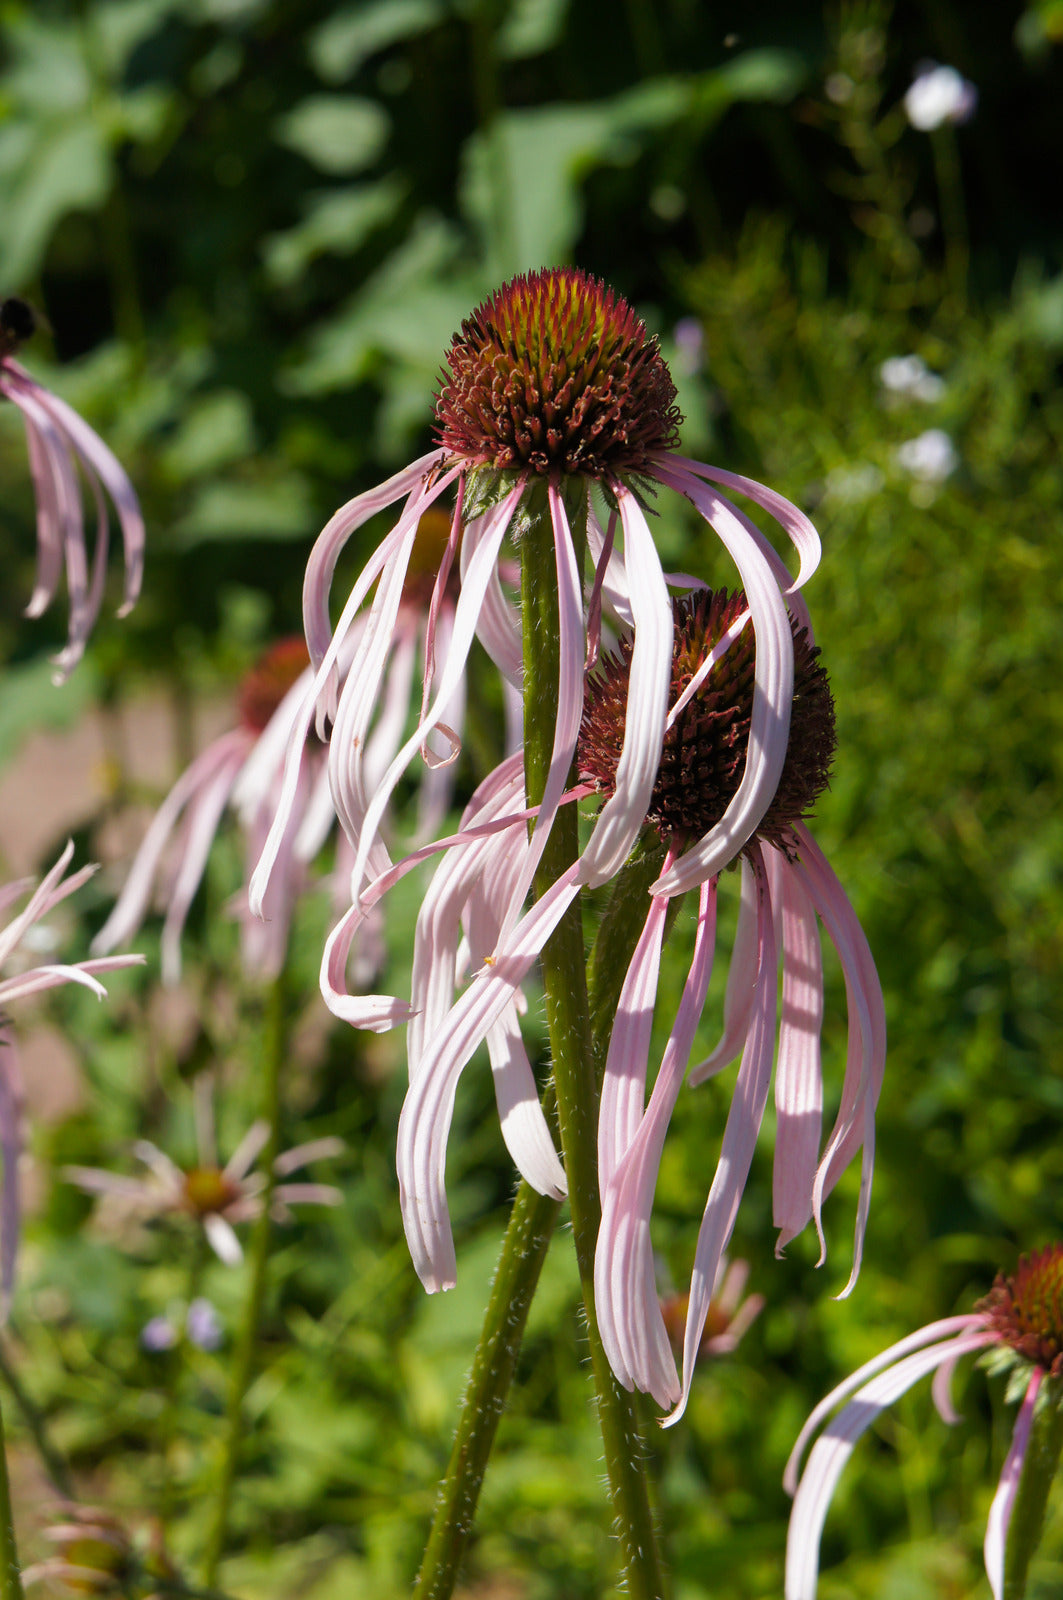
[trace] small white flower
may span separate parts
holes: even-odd
[[[944,482],[955,470],[959,462],[959,457],[949,435],[941,428],[932,428],[898,446],[896,452],[896,463],[905,471],[925,483],[936,484]]]
[[[879,370],[879,379],[885,389],[891,394],[915,399],[927,403],[934,403],[944,395],[946,384],[939,374],[933,373],[919,355],[911,354],[904,356],[892,357],[883,362]]]
[[[978,100],[978,90],[953,67],[931,64],[918,72],[904,98],[905,112],[912,127],[923,132],[933,131],[945,123],[960,124],[967,122],[973,116]]]

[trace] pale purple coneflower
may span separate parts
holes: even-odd
[[[557,890],[559,896],[606,882],[626,860],[644,818],[664,735],[671,640],[669,594],[643,506],[643,495],[665,486],[686,497],[714,528],[740,571],[758,644],[749,761],[733,800],[711,840],[698,841],[698,862],[677,862],[666,890],[709,860],[723,866],[749,838],[776,788],[783,759],[792,687],[792,648],[786,602],[816,567],[820,542],[807,517],[781,496],[754,482],[678,456],[675,388],[656,344],[629,306],[602,283],[574,269],[553,269],[518,277],[499,290],[465,322],[451,345],[436,407],[438,446],[379,487],[345,504],[324,529],[310,557],[304,588],[304,622],[317,679],[292,740],[286,794],[252,886],[252,906],[259,905],[284,828],[301,746],[316,715],[319,732],[331,724],[330,769],[337,811],[355,850],[350,895],[355,902],[379,868],[379,830],[396,785],[418,751],[435,762],[456,753],[457,739],[445,719],[476,636],[514,689],[522,689],[520,622],[500,583],[499,562],[507,534],[517,540],[528,508],[549,514],[554,535],[559,599],[559,695],[553,749],[531,852],[516,880],[502,930],[511,934],[567,780],[580,725],[584,664],[595,649],[606,570],[620,565],[634,643],[625,745],[614,795],[599,816],[573,882]],[[454,495],[449,540],[438,568],[430,610],[421,717],[375,785],[366,777],[367,736],[401,615],[401,604],[419,520],[444,495]],[[327,604],[338,555],[356,528],[400,501],[400,517],[365,565],[333,629]],[[771,514],[797,547],[802,563],[795,581],[761,531],[721,491],[734,489]],[[580,567],[570,521],[570,501],[595,484],[611,509],[604,531],[591,508],[587,523],[592,573]],[[462,579],[446,653],[437,648],[436,621],[455,562]],[[351,667],[339,688],[335,668],[350,631],[366,615]],[[441,734],[449,749],[431,754],[429,740]]]
[[[181,1167],[151,1141],[141,1140],[134,1145],[134,1155],[150,1169],[144,1178],[129,1177],[103,1169],[72,1166],[63,1168],[63,1176],[81,1189],[101,1196],[136,1218],[172,1215],[189,1216],[199,1223],[214,1253],[226,1266],[240,1263],[243,1251],[233,1226],[254,1219],[261,1213],[267,1176],[253,1167],[269,1138],[269,1124],[261,1119],[253,1123],[223,1167],[219,1162],[214,1126],[212,1082],[203,1074],[195,1083],[197,1157],[193,1166]],[[317,1183],[279,1183],[273,1188],[269,1214],[277,1221],[291,1220],[290,1204],[340,1205],[343,1195],[333,1186]],[[322,1137],[278,1154],[273,1164],[274,1174],[282,1179],[312,1162],[337,1156],[346,1148],[341,1138]]]
[[[934,1371],[933,1397],[941,1417],[950,1424],[960,1421],[950,1399],[951,1378],[957,1362],[966,1354],[990,1350],[993,1371],[1010,1370],[1009,1398],[1021,1399],[1011,1442],[988,1517],[984,1546],[985,1565],[994,1600],[1004,1600],[1006,1542],[1038,1402],[1048,1402],[1043,1380],[1063,1375],[1063,1245],[1056,1244],[1021,1260],[1014,1277],[998,1276],[992,1290],[971,1313],[938,1320],[900,1341],[860,1367],[817,1406],[803,1427],[786,1467],[783,1484],[794,1498],[788,1533],[785,1590],[786,1600],[814,1600],[818,1575],[820,1539],[829,1503],[843,1468],[862,1434],[919,1379]],[[808,1444],[825,1422],[820,1434],[799,1477],[801,1459]]]
[[[20,969],[0,978],[0,1158],[3,1170],[0,1192],[0,1318],[6,1316],[13,1287],[20,1223],[20,1207],[18,1166],[24,1142],[22,1081],[14,1035],[5,1015],[9,1003],[66,983],[80,984],[102,998],[107,994],[97,975],[143,962],[143,957],[135,954],[73,963],[40,963],[37,955],[26,952],[20,965],[16,957],[19,945],[29,946],[41,936],[40,921],[91,877],[97,868],[91,864],[64,878],[74,848],[70,841],[54,866],[34,889],[30,880],[21,880],[0,887],[0,914],[33,889],[24,908],[0,929],[0,972],[18,965]]]
[[[750,1272],[749,1262],[740,1259],[732,1261],[723,1256],[720,1262],[696,1357],[698,1361],[730,1354],[736,1350],[743,1336],[762,1311],[765,1303],[763,1294],[745,1294]],[[661,1297],[661,1311],[669,1337],[680,1350],[683,1346],[689,1299],[687,1294],[672,1293]]]
[[[108,447],[68,404],[36,382],[14,357],[21,343],[33,333],[38,321],[30,305],[13,296],[0,302],[0,396],[12,402],[22,414],[37,506],[37,565],[35,586],[25,614],[38,618],[52,601],[65,565],[70,611],[67,644],[55,658],[56,682],[62,682],[80,659],[101,604],[106,574],[109,524],[105,491],[116,509],[123,540],[126,572],[121,617],[131,609],[141,589],[144,549],[144,525],[137,498],[128,477]],[[90,573],[78,468],[88,480],[98,521]]]
[[[182,774],[156,813],[139,848],[114,908],[93,942],[93,951],[109,951],[133,937],[148,914],[156,884],[165,910],[161,947],[162,980],[177,983],[181,972],[181,940],[190,905],[202,879],[214,839],[227,806],[235,810],[245,834],[248,875],[257,860],[276,808],[289,732],[311,681],[306,649],[301,637],[273,645],[245,680],[239,698],[239,723],[210,743]],[[240,921],[242,963],[247,974],[269,980],[279,973],[286,958],[291,915],[306,882],[307,865],[322,847],[334,818],[327,783],[324,746],[315,743],[304,753],[297,788],[261,917],[248,914],[245,887],[234,906]]]
[[[719,865],[713,861],[680,887],[699,890],[695,942],[685,987],[647,1104],[648,1059],[669,894],[650,897],[645,924],[625,978],[607,1055],[599,1114],[598,1158],[602,1213],[595,1268],[596,1309],[605,1350],[620,1382],[650,1392],[675,1422],[685,1408],[723,1254],[731,1236],[765,1110],[776,1049],[774,1199],[779,1251],[813,1219],[824,1251],[821,1206],[855,1153],[864,1150],[851,1287],[858,1271],[870,1196],[874,1146],[874,1115],[884,1066],[885,1024],[881,993],[867,942],[846,896],[803,821],[828,781],[835,740],[833,699],[808,628],[795,623],[792,713],[781,780],[752,837],[742,845],[740,903],[719,1044],[689,1075],[696,1084],[742,1058],[701,1227],[692,1272],[680,1382],[656,1289],[649,1220],[663,1146],[706,999],[713,961]],[[667,850],[665,862],[698,860],[698,839],[712,835],[741,778],[754,708],[754,648],[745,596],[702,589],[674,602],[675,630],[668,731],[646,820]],[[631,653],[627,640],[589,678],[578,756],[580,777],[608,796],[615,780]],[[849,1045],[840,1105],[832,1132],[820,1153],[823,1092],[820,1055],[823,983],[817,918],[822,921],[842,963],[849,1008]],[[777,1015],[777,971],[782,964],[782,1009]]]

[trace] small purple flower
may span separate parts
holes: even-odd
[[[166,1352],[174,1348],[179,1338],[179,1330],[170,1317],[160,1313],[148,1321],[140,1332],[140,1343],[143,1349],[153,1354]]]
[[[10,400],[22,412],[37,503],[37,570],[35,587],[25,614],[38,618],[53,599],[64,563],[70,602],[68,644],[55,658],[57,682],[62,682],[80,659],[101,604],[107,564],[108,516],[104,490],[115,506],[123,539],[126,569],[124,599],[118,615],[126,615],[138,597],[142,578],[145,534],[139,505],[130,481],[110,450],[69,405],[34,381],[13,356],[36,327],[36,315],[24,301],[11,297],[0,303],[0,397]],[[97,513],[96,541],[90,574],[78,467],[89,481]]]
[[[926,63],[917,73],[904,97],[905,111],[910,125],[919,131],[930,132],[946,123],[962,124],[970,120],[977,108],[978,94],[976,86],[967,80],[952,66]]]
[[[890,1347],[851,1375],[814,1409],[799,1436],[785,1470],[784,1485],[794,1498],[787,1545],[785,1600],[815,1600],[820,1539],[828,1506],[841,1473],[859,1438],[882,1412],[924,1375],[934,1371],[933,1399],[945,1422],[959,1422],[949,1394],[955,1364],[966,1354],[993,1349],[995,1370],[1014,1369],[1023,1397],[987,1524],[984,1548],[985,1565],[994,1600],[1003,1600],[1007,1535],[1027,1451],[1035,1409],[1044,1379],[1063,1372],[1063,1245],[1056,1245],[1022,1259],[1013,1278],[998,1277],[991,1292],[971,1313],[936,1321]],[[800,1462],[807,1445],[824,1423],[822,1430],[799,1477]]]
[[[191,1342],[204,1352],[213,1352],[219,1349],[225,1340],[224,1327],[217,1311],[212,1302],[203,1297],[196,1297],[189,1305],[186,1320],[186,1332]]]

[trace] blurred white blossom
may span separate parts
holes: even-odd
[[[943,483],[953,472],[960,461],[950,436],[941,428],[932,428],[898,446],[896,452],[896,462],[902,469],[921,481],[931,484]]]
[[[945,382],[939,375],[931,371],[918,354],[892,357],[883,362],[879,369],[879,379],[885,389],[892,395],[916,399],[925,403],[933,403],[940,399],[945,391]]]
[[[923,132],[933,131],[945,123],[963,124],[973,116],[978,100],[978,89],[951,66],[927,63],[916,75],[904,98],[905,112],[912,127]]]

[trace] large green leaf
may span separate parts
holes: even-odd
[[[323,171],[335,174],[349,173],[371,165],[381,153],[388,136],[390,122],[387,112],[374,101],[354,96],[313,95],[306,98],[276,123],[275,130],[277,139]]]

